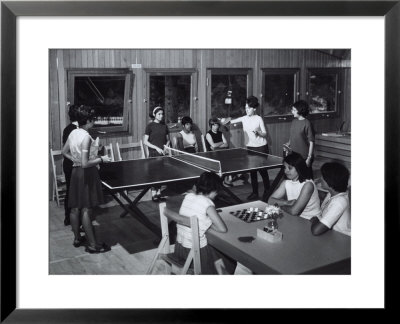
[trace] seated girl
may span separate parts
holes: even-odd
[[[228,148],[228,143],[223,133],[219,130],[220,126],[220,121],[216,118],[211,118],[209,121],[209,125],[210,129],[206,134],[205,138],[206,140],[206,147],[207,151],[211,151],[226,148]]]
[[[271,196],[268,201],[269,204],[278,204],[281,208],[283,210],[292,215],[302,217],[309,220],[314,217],[320,217],[321,214],[320,201],[317,188],[310,176],[305,161],[300,154],[293,152],[285,157],[283,162],[285,174],[287,178],[287,180],[282,181],[280,185]]]
[[[335,162],[322,164],[321,171],[322,176],[321,183],[321,187],[329,191],[323,202],[321,207],[322,211],[322,216],[311,219],[312,224],[311,229],[313,235],[320,235],[331,229],[335,230],[351,237],[351,218],[349,198],[347,192],[349,177],[349,172],[345,166]]]
[[[218,232],[228,232],[226,225],[216,210],[215,206],[213,201],[217,195],[218,191],[222,186],[220,177],[216,174],[212,172],[204,172],[200,177],[195,188],[195,192],[186,194],[179,211],[180,215],[189,217],[196,215],[198,219],[199,226],[200,248],[201,270],[203,274],[217,274],[214,262],[222,258],[228,272],[233,273],[237,264],[224,255],[207,244],[206,231],[210,228]],[[177,258],[185,259],[189,253],[192,246],[191,229],[185,226],[177,224],[177,234],[174,252]],[[166,208],[165,213],[172,215],[174,212]]]
[[[193,122],[191,118],[187,116],[186,116],[182,118],[182,122],[181,122],[183,127],[182,131],[177,134],[177,145],[179,150],[183,150],[189,153],[194,153],[198,152],[198,146],[197,142],[196,137],[192,129]]]

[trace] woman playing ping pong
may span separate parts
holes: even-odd
[[[243,126],[243,130],[245,135],[246,148],[248,149],[262,153],[268,154],[269,150],[267,142],[267,134],[263,119],[258,115],[256,115],[256,110],[259,105],[258,100],[255,96],[249,96],[246,100],[246,115],[232,120],[229,122],[233,124],[241,122]],[[249,200],[254,200],[258,199],[258,190],[257,171],[250,171],[252,187],[252,194],[246,198]],[[266,170],[258,170],[263,180],[264,188],[264,193],[267,192],[270,186],[268,171]]]
[[[283,161],[285,174],[287,178],[287,180],[282,181],[280,185],[271,196],[268,201],[269,204],[278,204],[285,211],[292,215],[302,217],[309,220],[314,217],[320,218],[321,214],[320,201],[317,188],[310,175],[306,164],[301,155],[295,152],[293,152],[286,156]]]
[[[144,138],[143,143],[148,147],[149,151],[149,157],[154,157],[164,155],[164,145],[169,146],[170,141],[169,136],[169,131],[167,126],[164,122],[164,110],[161,106],[157,106],[151,111],[149,115],[153,120],[146,126]],[[161,198],[161,187],[152,187],[151,191],[152,193],[152,200],[155,202],[159,202]]]
[[[87,131],[94,126],[94,117],[93,110],[87,106],[80,106],[75,111],[76,117],[79,127],[71,132],[63,148],[62,154],[73,162],[73,168],[71,176],[69,192],[68,207],[71,208],[70,221],[75,238],[73,244],[76,248],[84,244],[84,238],[80,234],[80,221],[79,217],[81,213],[81,222],[89,244],[85,250],[90,253],[102,253],[111,250],[105,243],[101,244],[97,242],[91,219],[92,208],[103,203],[103,195],[102,188],[98,172],[98,165],[106,162],[110,162],[110,158],[106,155],[97,157],[98,149],[95,142]]]

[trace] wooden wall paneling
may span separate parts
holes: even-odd
[[[75,66],[80,68],[83,67],[82,64],[82,50],[74,50],[75,56]]]
[[[76,67],[76,51],[72,49],[70,50],[68,50],[69,63],[68,64],[66,67]]]
[[[100,67],[99,62],[99,50],[96,49],[94,50],[93,51],[94,67]]]
[[[344,94],[343,92],[344,98],[343,121],[345,121],[345,123],[343,126],[343,131],[347,131],[345,132],[351,131],[351,69],[349,68],[345,68],[344,71],[345,75],[344,82],[345,82],[344,87]]]
[[[196,50],[183,50],[183,66],[186,68],[190,68],[195,67],[194,61],[193,58],[195,51]]]
[[[94,65],[93,51],[94,50],[91,49],[87,50],[87,66],[88,68],[92,68]]]
[[[121,68],[121,50],[119,49],[115,49],[117,50],[114,50],[113,56],[113,60],[116,68]]]
[[[110,57],[112,50],[104,50],[104,57],[105,67],[112,67],[112,65]]]
[[[57,144],[61,146],[61,131],[65,128],[67,124],[66,117],[66,84],[65,80],[66,76],[64,65],[63,50],[57,50],[58,65],[57,69],[58,83],[59,105],[59,112],[60,120],[58,126],[59,141]],[[57,127],[55,127],[55,131],[57,131]]]
[[[98,52],[98,66],[99,68],[103,68],[107,67],[105,65],[105,50],[99,49]]]
[[[58,93],[59,89],[58,86],[57,63],[57,50],[49,50],[49,96],[50,94],[49,103],[49,133],[50,147],[53,149],[61,149],[55,144],[60,143],[61,145],[61,135],[59,131],[59,113],[60,113],[59,106],[59,100]]]
[[[88,66],[88,50],[81,50],[82,52],[82,66],[83,68],[87,68]]]

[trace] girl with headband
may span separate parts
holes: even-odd
[[[161,106],[157,106],[151,111],[149,115],[153,120],[146,126],[144,138],[143,143],[148,147],[149,153],[149,157],[154,157],[164,155],[164,145],[169,146],[170,141],[169,136],[169,131],[167,126],[164,122],[164,110]],[[161,196],[161,187],[154,187],[151,189],[152,193],[152,199],[154,202],[158,202],[162,199]]]

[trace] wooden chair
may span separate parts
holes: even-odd
[[[207,149],[205,141],[205,137],[202,133],[201,136],[201,140],[203,148],[203,152],[207,152]]]
[[[61,202],[65,199],[66,191],[66,182],[64,173],[61,171],[58,175],[55,160],[56,157],[63,157],[62,155],[62,151],[60,150],[54,150],[50,149],[51,162],[52,164],[53,183],[52,200],[56,199],[57,205],[60,206]]]
[[[141,154],[140,159],[145,158],[145,155],[143,142],[141,139],[139,142],[133,143],[121,144],[120,146],[118,142],[116,142],[116,161],[120,161],[124,160],[122,159],[121,150],[126,150],[135,149],[140,147]]]
[[[174,136],[172,138],[172,148],[174,149],[178,149],[178,143],[177,138],[178,137]]]
[[[156,261],[160,259],[166,262],[171,269],[171,273],[176,274],[191,274],[192,272],[196,275],[201,274],[200,247],[199,235],[198,220],[196,216],[188,217],[183,216],[171,211],[168,212],[168,215],[165,214],[166,203],[164,202],[159,204],[162,237],[156,253],[148,269],[147,274],[151,274],[156,263]],[[170,219],[181,225],[189,227],[192,229],[192,248],[190,251],[186,260],[178,260],[171,250],[169,235],[168,222]],[[193,261],[193,270],[189,268]]]
[[[112,143],[109,144],[104,146],[105,150],[105,154],[107,154],[110,158],[112,163],[113,162],[115,161],[114,156],[113,147]]]

